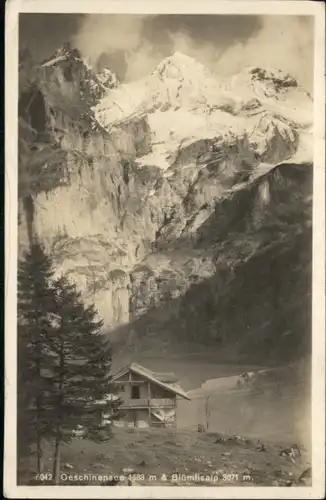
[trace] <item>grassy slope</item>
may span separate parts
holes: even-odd
[[[161,429],[149,430],[116,430],[112,439],[106,442],[96,443],[84,440],[75,440],[69,445],[64,445],[62,449],[62,472],[69,474],[93,474],[99,476],[114,474],[122,474],[122,469],[131,467],[133,474],[142,474],[136,484],[147,485],[172,484],[171,475],[177,473],[189,475],[195,474],[210,475],[218,475],[220,479],[215,483],[207,481],[200,483],[206,485],[288,485],[297,480],[303,471],[310,465],[305,451],[292,462],[289,457],[282,457],[278,454],[284,447],[284,443],[277,444],[265,442],[266,451],[257,451],[257,441],[231,438],[224,442],[216,442],[221,435],[214,433],[202,433]],[[45,470],[51,470],[52,463],[50,446],[45,451]],[[34,473],[20,474],[20,483],[24,484],[35,477]],[[62,482],[61,484],[97,484],[95,478],[87,483],[77,483],[76,480]],[[194,480],[183,480],[173,484],[184,485],[197,485]],[[33,468],[34,464],[31,457],[20,470]],[[154,482],[148,478],[151,473],[158,477]],[[162,480],[162,474],[167,474],[167,481]],[[223,476],[223,474],[236,474],[237,476]],[[244,474],[251,477],[245,479]]]

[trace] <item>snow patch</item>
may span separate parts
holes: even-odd
[[[296,154],[298,147],[303,155],[309,156],[309,141],[300,139],[301,132],[308,134],[312,121],[312,100],[291,76],[276,70],[267,70],[259,68],[248,68],[228,80],[218,77],[193,58],[179,52],[162,60],[150,75],[137,81],[121,85],[109,90],[94,109],[95,116],[102,126],[109,130],[120,122],[142,114],[147,115],[151,134],[151,151],[137,160],[139,166],[149,166],[154,165],[164,170],[170,167],[173,153],[196,141],[223,137],[224,142],[248,134],[253,150],[262,156],[261,161],[267,163],[286,160]]]

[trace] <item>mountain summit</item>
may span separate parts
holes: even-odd
[[[41,69],[47,70],[49,68],[60,69],[66,84],[77,85],[82,98],[87,100],[90,105],[95,105],[106,92],[108,89],[115,88],[120,84],[115,74],[106,67],[101,72],[97,74],[82,56],[81,52],[77,49],[72,47],[68,42],[58,49],[47,59],[41,65]],[[51,76],[48,71],[45,77]]]
[[[162,60],[151,74],[137,81],[122,85],[117,92],[109,93],[99,105],[98,110],[109,110],[107,119],[103,114],[103,123],[124,117],[134,112],[143,112],[150,113],[158,110],[163,111],[182,108],[193,109],[200,108],[204,110],[225,105],[231,107],[234,100],[223,91],[223,86],[205,66],[193,58],[179,52]]]
[[[195,59],[187,55],[180,52],[175,52],[174,54],[162,60],[151,74],[153,75],[157,75],[161,78],[177,79],[182,81],[185,80],[194,81],[198,78],[208,77],[212,76],[210,71],[202,64]]]
[[[140,80],[121,85],[116,91],[107,93],[97,107],[97,115],[103,126],[134,113],[162,111],[182,109],[209,115],[217,109],[234,115],[246,111],[247,115],[252,109],[261,111],[268,110],[279,112],[282,107],[282,113],[286,118],[301,122],[307,120],[307,116],[311,117],[311,100],[306,92],[298,84],[295,79],[279,70],[266,70],[259,68],[249,68],[228,79],[219,77],[194,58],[176,51],[174,54],[162,60],[151,74]]]
[[[218,77],[193,58],[178,52],[161,61],[152,73],[137,81],[123,84],[112,83],[109,69],[97,76],[71,47],[63,47],[33,73],[33,86],[29,84],[28,64],[20,73],[20,171],[19,240],[21,252],[35,233],[53,257],[58,272],[65,272],[77,285],[86,301],[94,303],[104,321],[104,331],[124,347],[138,345],[152,354],[201,347],[220,352],[225,348],[234,360],[243,355],[292,357],[307,350],[310,295],[311,188],[312,168],[311,126],[312,116],[311,101],[290,76],[255,68],[244,71],[227,80]],[[37,166],[37,184],[33,176]]]
[[[146,116],[152,132],[152,145],[151,152],[140,160],[142,165],[154,164],[166,170],[171,166],[171,150],[180,150],[190,144],[203,139],[214,142],[216,137],[223,136],[234,139],[225,139],[226,143],[240,137],[248,136],[252,149],[259,154],[262,161],[274,164],[294,156],[307,158],[307,143],[311,139],[308,129],[311,122],[312,102],[293,78],[279,71],[264,70],[259,68],[249,68],[229,79],[220,78],[195,59],[179,52],[162,60],[151,74],[137,81],[124,84],[107,92],[94,108],[95,117],[103,127],[109,129],[121,120],[127,120],[131,116],[137,117]]]

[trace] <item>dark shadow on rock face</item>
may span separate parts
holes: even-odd
[[[311,355],[311,310],[312,256],[311,203],[312,165],[283,165],[268,173],[248,189],[234,193],[234,197],[216,205],[216,212],[202,225],[200,237],[194,247],[214,249],[216,272],[214,276],[199,283],[193,283],[183,296],[174,299],[168,296],[166,302],[154,307],[149,307],[142,316],[113,333],[119,347],[162,354],[165,345],[167,353],[205,348],[216,353],[216,360],[220,358],[235,363],[280,364]],[[265,196],[268,192],[268,204]]]
[[[19,100],[19,115],[26,120],[26,122],[30,124],[33,129],[40,133],[45,132],[47,124],[47,119],[45,107],[44,97],[41,91],[37,87],[33,88],[27,91],[22,94]]]
[[[219,360],[219,351],[223,352],[227,348],[229,352],[228,361],[263,364],[282,364],[310,354],[311,348],[311,234],[308,230],[304,235],[298,237],[290,248],[272,248],[239,267],[233,275],[225,273],[223,278],[218,273],[212,278],[191,286],[184,296],[157,307],[153,307],[138,319],[127,326],[119,328],[113,337],[118,340],[119,347],[128,342],[128,332],[134,331],[129,348],[148,349],[159,355],[163,344],[167,344],[168,351],[178,346],[193,344],[193,352],[198,347],[204,346],[216,352],[216,359]]]
[[[237,191],[231,196],[227,197],[216,205],[214,213],[199,229],[197,244],[199,248],[205,245],[228,240],[237,233],[241,237],[242,233],[247,240],[248,231],[260,232],[259,237],[266,233],[266,238],[271,241],[273,233],[286,232],[290,226],[296,224],[300,225],[311,219],[311,202],[310,198],[312,191],[312,172],[313,168],[311,164],[293,164],[289,163],[279,165],[270,172],[265,174],[254,181],[250,188]],[[218,231],[214,230],[218,227]]]

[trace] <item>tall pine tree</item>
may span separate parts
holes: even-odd
[[[19,458],[31,453],[36,444],[37,466],[37,471],[42,472],[42,438],[44,434],[43,416],[44,404],[44,393],[47,382],[43,375],[43,370],[47,363],[47,350],[46,343],[49,332],[53,330],[51,313],[55,312],[55,297],[51,282],[54,273],[52,267],[51,261],[46,255],[42,246],[38,241],[34,241],[30,247],[23,260],[18,263],[18,331],[17,346],[18,350],[17,397],[17,438],[17,453]]]
[[[115,395],[116,387],[111,381],[111,350],[101,334],[103,322],[97,318],[97,312],[93,305],[89,306],[85,305],[80,294],[65,276],[55,280],[50,258],[45,253],[43,248],[38,242],[34,242],[24,260],[19,264],[18,285],[18,430],[20,449],[27,439],[29,445],[36,443],[37,453],[37,471],[42,471],[42,439],[54,442],[54,478],[58,484],[60,473],[60,456],[61,444],[71,440],[78,424],[83,426],[89,438],[95,439],[101,434],[110,437],[112,421],[120,417],[120,399]],[[108,416],[107,420],[103,419],[104,414]]]
[[[50,348],[48,355],[48,380],[52,390],[47,406],[52,409],[48,412],[49,427],[54,431],[55,446],[53,475],[57,484],[59,480],[60,470],[60,452],[62,443],[70,440],[77,425],[82,425],[85,429],[88,437],[95,439],[99,433],[110,435],[112,420],[119,418],[120,398],[114,397],[115,385],[111,383],[111,350],[103,342],[101,331],[103,324],[102,320],[97,319],[97,312],[93,305],[86,307],[75,285],[69,283],[67,278],[63,276],[55,282],[57,331],[55,335],[49,329],[49,338],[47,344]],[[109,421],[103,423],[103,416],[106,412],[110,416]]]

